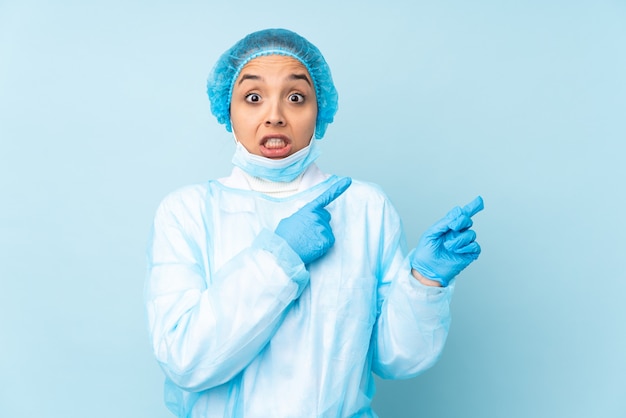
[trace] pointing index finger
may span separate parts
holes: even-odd
[[[325,207],[333,201],[338,197],[351,185],[352,179],[349,177],[345,177],[335,183],[328,189],[314,200],[307,204],[315,207]]]
[[[469,203],[462,208],[462,211],[470,217],[474,216],[477,213],[484,209],[484,204],[483,200],[481,196],[477,196],[474,200]]]

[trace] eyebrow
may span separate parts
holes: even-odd
[[[302,80],[306,81],[311,87],[311,83],[307,75],[305,74],[291,74],[289,78],[295,80]]]
[[[237,84],[240,85],[243,81],[248,80],[257,80],[261,79],[261,77],[257,75],[247,74],[245,74],[241,76],[241,78]]]
[[[311,82],[306,74],[297,74],[296,73],[289,75],[288,79],[295,80],[302,80],[306,81],[309,86],[311,86]],[[240,85],[243,81],[248,80],[259,80],[263,79],[260,76],[252,74],[242,74],[241,78],[237,84]]]

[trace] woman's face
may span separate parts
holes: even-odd
[[[233,131],[236,138],[250,153],[270,158],[284,158],[304,148],[309,144],[315,129],[317,113],[317,102],[312,80],[305,67],[297,59],[279,55],[257,57],[245,65],[234,84],[231,101],[230,114]]]

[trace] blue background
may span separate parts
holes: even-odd
[[[320,165],[324,170],[380,183],[401,212],[410,245],[414,245],[422,231],[452,207],[482,194],[487,207],[475,220],[484,255],[458,278],[450,337],[439,364],[414,380],[379,383],[374,407],[384,417],[626,417],[626,239],[624,169],[626,130],[626,3],[622,1],[335,1],[199,2],[168,2],[0,0],[0,417],[169,417],[162,400],[162,375],[150,352],[142,303],[145,244],[153,214],[161,197],[180,186],[228,174],[234,148],[230,135],[212,119],[204,90],[207,73],[221,53],[249,31],[276,26],[294,29],[315,43],[328,58],[340,96],[340,110],[322,145]]]

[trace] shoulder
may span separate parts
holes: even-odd
[[[345,207],[353,215],[362,214],[370,219],[377,217],[388,218],[391,220],[399,218],[397,211],[388,196],[378,184],[357,179],[353,179],[352,183],[344,194],[346,198],[342,200]]]
[[[196,184],[182,187],[166,195],[161,201],[157,210],[157,217],[175,214],[188,214],[186,215],[201,213],[204,209],[208,185],[205,183],[203,184]]]
[[[383,190],[378,184],[355,179],[353,179],[351,186],[347,189],[348,194],[351,198],[374,203],[378,202],[380,204],[390,204],[389,198]]]

